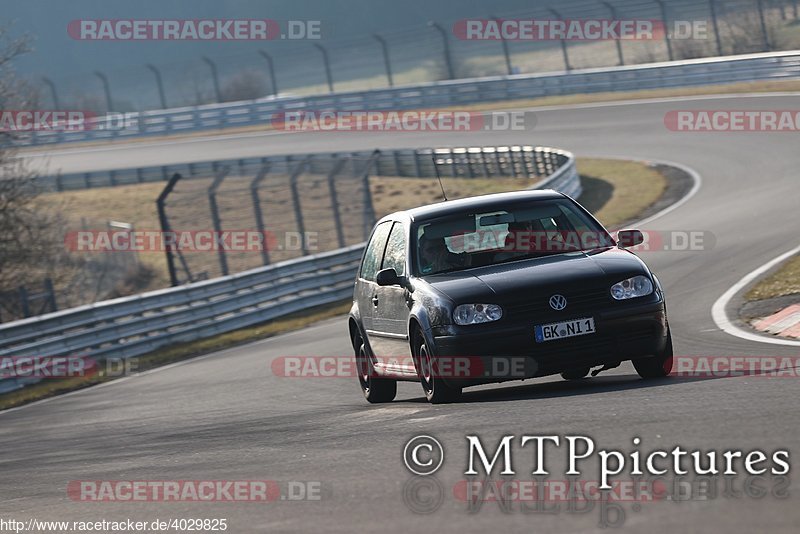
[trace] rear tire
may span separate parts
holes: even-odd
[[[671,334],[668,329],[667,336],[667,342],[662,353],[654,357],[635,360],[632,362],[639,376],[644,379],[649,379],[662,378],[669,375],[673,366],[673,348]]]
[[[578,380],[582,379],[587,376],[590,372],[590,368],[583,368],[579,369],[572,369],[561,373],[562,378],[566,380]]]
[[[416,338],[415,348],[414,352],[416,369],[427,400],[432,404],[439,404],[457,402],[461,397],[462,389],[451,386],[444,381],[442,377],[438,376],[434,364],[435,359],[428,349],[427,344],[422,335],[418,334]]]
[[[395,380],[380,378],[376,378],[375,373],[364,343],[361,343],[356,354],[356,365],[359,378],[359,383],[366,400],[371,403],[385,403],[390,402],[395,398],[397,389],[397,384]]]

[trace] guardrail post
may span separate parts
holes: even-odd
[[[390,59],[388,50],[388,46],[386,40],[378,34],[373,34],[373,38],[375,38],[379,43],[381,47],[389,87],[393,87],[393,79],[392,75]]]
[[[165,187],[159,195],[156,202],[163,239],[170,230],[170,226],[168,220],[165,209],[165,202],[167,197],[172,191],[177,183],[181,178],[181,174],[175,173],[167,183]],[[178,283],[175,265],[170,243],[165,241],[165,251],[170,279],[171,286],[177,286]]]
[[[395,165],[395,175],[398,176],[404,176],[402,173],[400,160],[399,155],[399,151],[394,149],[393,154],[393,158]]]
[[[338,246],[341,248],[345,248],[345,240],[339,208],[338,196],[335,184],[335,176],[339,173],[346,163],[350,161],[350,158],[340,158],[336,155],[334,155],[335,162],[331,170],[328,174],[327,179],[333,214],[334,220],[334,225],[336,230]]]
[[[515,157],[515,153],[514,146],[510,146],[508,149],[508,157],[510,164],[511,171],[512,177],[517,178],[517,163]]]
[[[673,61],[674,60],[672,47],[668,24],[666,6],[664,0],[654,0],[659,6],[661,14],[663,28],[664,34],[664,38],[667,49],[669,61]]]
[[[617,38],[615,41],[618,58],[618,66],[624,66],[624,60],[622,47],[621,43],[621,39]],[[613,5],[606,1],[599,2],[606,7],[611,14],[612,21],[618,20],[616,9]]]
[[[420,177],[422,176],[421,172],[421,168],[419,158],[419,152],[416,148],[413,151],[413,156],[415,168],[415,173],[416,177]]]
[[[434,21],[429,21],[428,25],[439,32],[443,41],[443,45],[444,57],[449,79],[455,79],[454,70],[450,52],[449,41],[448,35],[444,28],[441,25]]]
[[[207,192],[208,196],[210,211],[214,228],[215,236],[221,235],[222,231],[222,227],[216,199],[216,193],[218,188],[222,183],[228,173],[228,166],[222,166],[217,172],[215,177]],[[218,246],[218,254],[221,271],[223,276],[228,276],[228,268],[226,254],[223,246]]]
[[[481,147],[480,152],[480,157],[483,170],[484,174],[484,177],[491,177],[491,173],[486,159],[485,147]]]
[[[452,177],[456,177],[458,176],[457,167],[454,150],[451,148],[449,149],[449,153],[451,164],[451,171]]]
[[[563,37],[560,41],[564,63],[565,63],[565,70],[570,71],[571,67],[569,61],[568,51],[566,41]],[[564,19],[562,15],[556,10],[548,6],[547,10],[554,16],[559,20],[563,21]]]
[[[267,240],[260,199],[258,192],[259,185],[268,174],[270,167],[270,162],[265,160],[260,170],[250,184],[250,191],[253,204],[255,222],[258,230],[264,238],[261,251],[262,261],[264,265],[268,265],[270,262],[268,247],[268,240]]]
[[[308,155],[299,163],[290,176],[290,184],[293,201],[293,205],[296,221],[300,235],[303,256],[308,255],[306,235],[303,215],[299,192],[297,185],[297,180],[311,161],[312,155]]]

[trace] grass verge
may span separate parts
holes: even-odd
[[[749,302],[794,294],[800,294],[800,255],[796,255],[784,263],[777,271],[760,281],[754,286],[744,295],[744,299]]]
[[[607,226],[612,228],[636,216],[657,201],[666,188],[666,178],[655,169],[639,162],[590,158],[579,158],[577,163],[584,190],[579,200]],[[279,319],[204,339],[170,346],[136,358],[136,371],[139,372],[227,348],[303,328],[321,320],[341,315],[349,310],[351,303],[347,301],[319,307],[288,315]],[[140,206],[155,204],[150,197],[160,191],[161,184],[143,184],[139,185],[62,193],[70,198],[58,200],[67,202],[85,216],[100,218],[112,218],[108,209],[124,210],[137,228],[155,228],[152,223],[155,216],[149,209],[142,211]],[[379,177],[371,183],[375,200],[375,209],[379,215],[442,199],[438,184],[433,179],[429,185],[417,178],[389,178]],[[6,409],[112,380],[118,376],[110,376],[102,370],[93,376],[46,380],[19,390],[0,395],[0,410]],[[445,179],[445,186],[450,198],[454,198],[521,189],[530,186],[530,180],[507,178],[473,179]],[[114,218],[120,219],[119,211],[114,211]],[[132,197],[141,201],[150,198],[147,202],[132,201]]]

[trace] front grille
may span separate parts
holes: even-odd
[[[512,320],[523,316],[526,320],[538,317],[546,317],[548,321],[555,322],[561,319],[568,319],[577,317],[583,313],[596,311],[614,303],[607,289],[580,292],[554,291],[548,294],[532,295],[524,300],[506,305],[507,311],[504,315]],[[556,293],[563,295],[567,301],[566,309],[559,311],[553,310],[549,304],[550,297]]]

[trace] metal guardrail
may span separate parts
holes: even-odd
[[[14,390],[39,381],[34,378],[8,376],[1,366],[11,358],[27,357],[37,361],[56,356],[81,358],[95,363],[110,358],[126,358],[142,355],[164,346],[208,337],[277,318],[286,314],[346,299],[352,295],[352,285],[364,247],[363,243],[329,252],[299,258],[227,276],[88,305],[0,325],[0,393]],[[538,189],[555,189],[577,197],[581,188],[573,154],[562,150],[548,149],[553,163],[548,176],[531,187]],[[456,172],[481,162],[481,149],[436,149],[437,164],[445,164]]]
[[[373,111],[436,108],[505,100],[582,93],[611,92],[782,79],[800,77],[800,51],[783,52],[720,57],[627,66],[585,69],[554,73],[498,76],[447,81],[354,92],[346,92],[306,97],[267,99],[126,114],[127,119],[136,125],[126,128],[102,128],[109,122],[118,123],[101,117],[89,128],[79,131],[37,131],[21,135],[16,143],[23,146],[82,141],[116,140],[151,135],[168,135],[210,130],[271,124],[276,114],[305,110]]]
[[[44,176],[37,177],[37,184],[43,188],[59,191],[123,185],[151,182],[166,181],[177,172],[186,179],[216,175],[222,169],[228,169],[231,174],[242,176],[254,175],[267,166],[275,172],[286,171],[308,158],[308,173],[329,174],[342,156],[367,161],[376,151],[379,156],[375,163],[375,174],[383,176],[412,177],[431,177],[435,176],[429,149],[398,149],[394,150],[368,151],[341,153],[322,153],[306,155],[282,155],[189,163]],[[439,168],[443,176],[459,177],[494,176],[548,176],[563,163],[559,150],[542,147],[522,146],[501,147],[478,147],[437,149],[437,157],[443,165]]]

